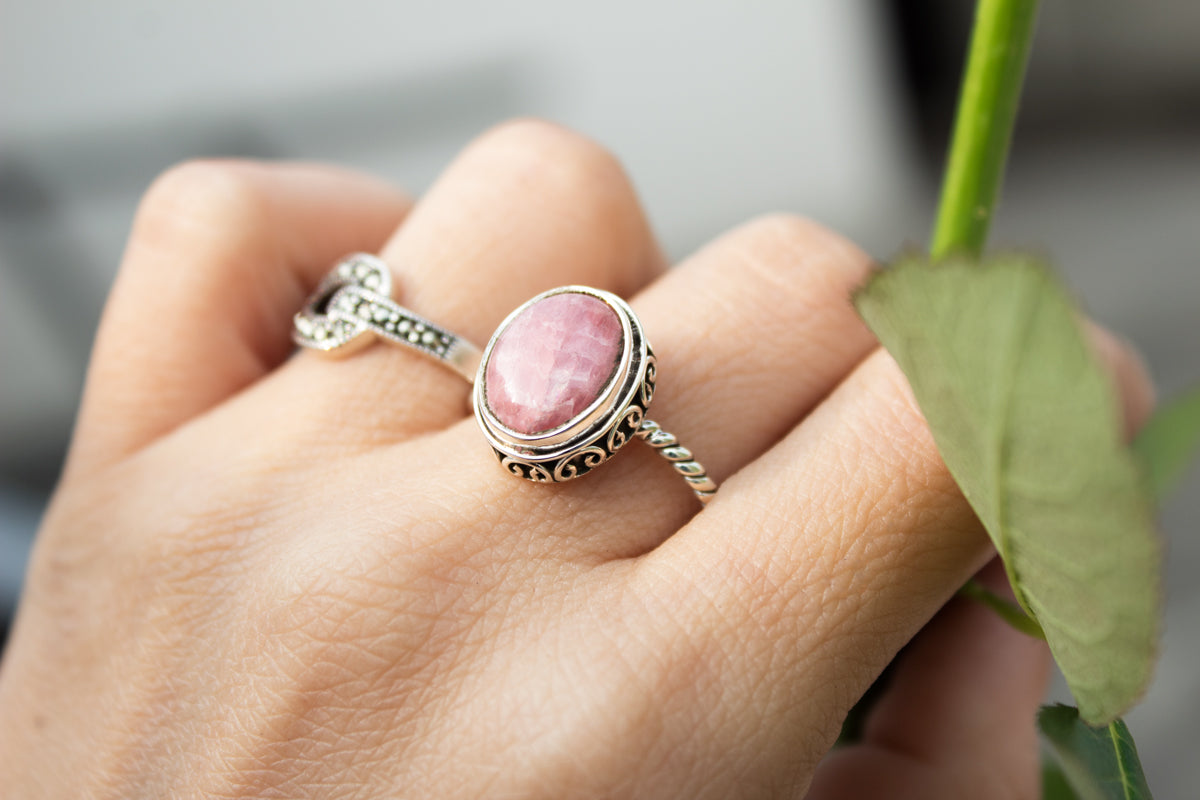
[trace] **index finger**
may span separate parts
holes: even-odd
[[[988,538],[944,464],[904,376],[889,355],[881,349],[865,360],[815,412],[774,448],[725,483],[720,500],[633,568],[637,595],[661,604],[652,620],[669,643],[685,637],[694,649],[697,638],[723,666],[724,702],[738,704],[764,722],[761,729],[783,726],[800,712],[822,722],[803,743],[810,767],[832,745],[846,712],[893,657],[991,555]],[[1132,353],[1100,351],[1124,397],[1144,396],[1148,382]]]

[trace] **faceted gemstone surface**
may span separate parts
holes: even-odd
[[[560,426],[581,412],[597,399],[616,369],[622,350],[622,325],[616,313],[603,301],[586,294],[563,293],[544,298],[529,307],[510,323],[492,348],[485,374],[487,406],[501,423],[519,433],[532,434]]]

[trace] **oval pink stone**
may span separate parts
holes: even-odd
[[[486,402],[493,414],[503,425],[516,432],[531,434],[556,428],[576,416],[598,398],[615,371],[622,351],[622,325],[615,311],[601,300],[586,294],[563,293],[550,296],[533,304],[511,321],[492,348],[485,373]]]

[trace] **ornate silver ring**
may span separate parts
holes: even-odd
[[[376,256],[358,252],[342,259],[326,276],[293,319],[293,341],[300,346],[335,356],[348,355],[378,339],[411,348],[448,366],[470,382],[474,380],[481,356],[479,347],[401,306],[392,299],[392,276],[388,265]]]
[[[583,286],[566,286],[538,295],[511,313],[492,336],[479,365],[473,396],[476,419],[502,466],[513,475],[539,483],[560,482],[580,477],[601,465],[635,437],[647,442],[669,461],[704,505],[714,496],[717,486],[688,449],[646,416],[654,392],[657,375],[656,360],[637,317],[625,301],[608,292]]]

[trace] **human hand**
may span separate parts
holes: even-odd
[[[38,539],[19,616],[0,677],[0,784],[5,798],[800,797],[998,797],[1036,796],[1036,748],[1031,721],[1049,668],[1044,647],[958,600],[915,639],[859,745],[826,757],[849,708],[895,655],[992,556],[986,537],[944,467],[901,374],[856,316],[848,298],[872,266],[852,245],[811,223],[776,215],[735,229],[667,273],[629,183],[614,160],[595,145],[542,122],[503,125],[471,146],[412,211],[392,189],[360,176],[318,166],[204,162],[172,170],[147,193],[100,330],[69,464]],[[383,248],[405,305],[482,345],[517,304],[555,285],[586,283],[630,298],[658,355],[659,381],[652,414],[693,450],[723,486],[703,513],[676,474],[640,443],[583,480],[545,487],[515,479],[499,467],[469,414],[467,384],[441,365],[381,344],[339,362],[289,350],[290,318],[323,273],[345,252]],[[1151,395],[1135,358],[1101,334],[1098,339],[1134,422],[1145,415]]]

